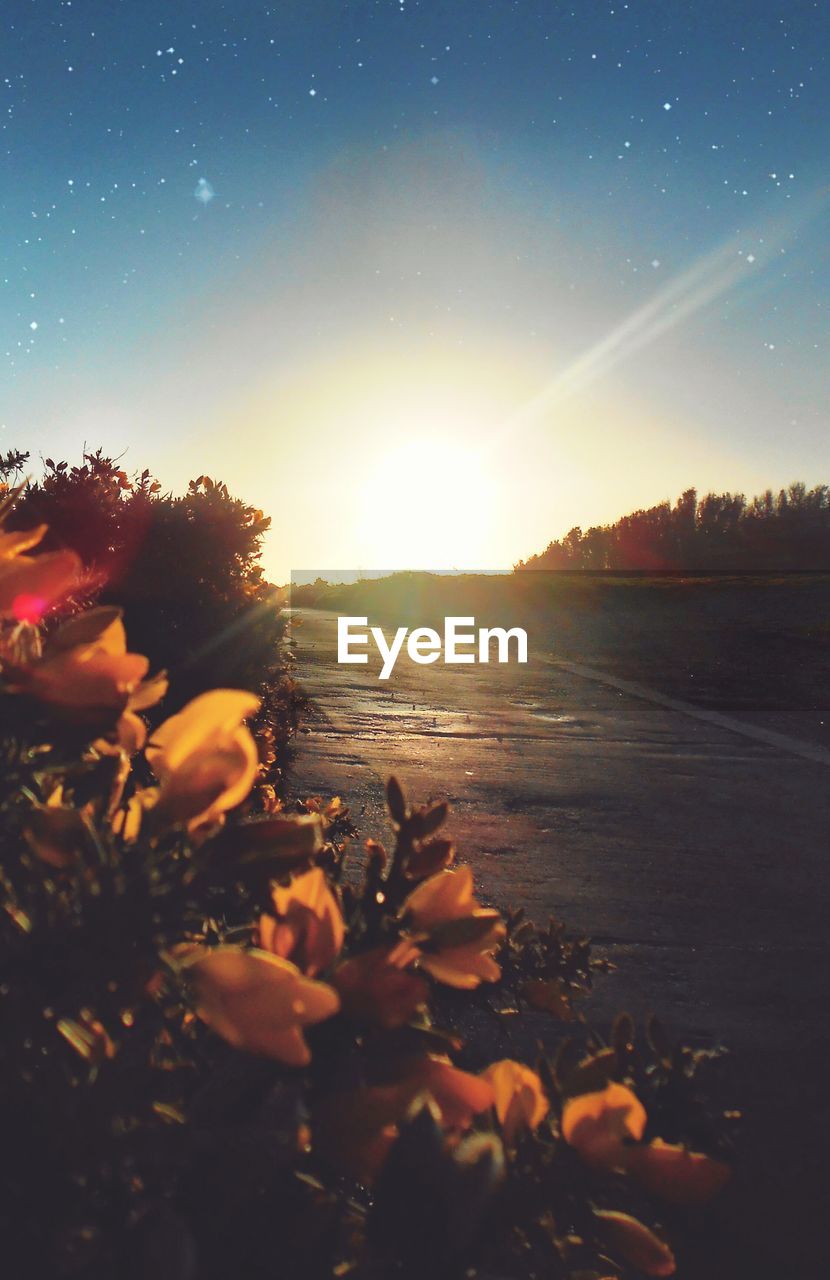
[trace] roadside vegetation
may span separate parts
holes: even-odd
[[[286,804],[274,788],[274,732],[257,686],[256,656],[244,643],[246,625],[256,630],[269,599],[255,560],[264,518],[202,478],[180,499],[161,496],[147,476],[133,481],[96,454],[74,471],[49,464],[43,484],[0,495],[0,864],[2,973],[0,1216],[8,1274],[104,1280],[212,1280],[224,1277],[482,1278],[589,1280],[673,1275],[707,1204],[728,1183],[732,1114],[716,1098],[720,1054],[676,1044],[656,1019],[639,1029],[624,1012],[607,1028],[587,1028],[579,1004],[603,965],[555,919],[538,928],[517,912],[483,905],[447,830],[447,805],[413,805],[393,777],[387,787],[390,839],[357,846],[347,806],[340,798]],[[113,522],[79,544],[75,518],[58,523],[70,499],[89,512],[99,491]],[[208,644],[217,626],[236,635],[234,645]],[[113,602],[122,586],[129,611]]]
[[[222,482],[203,475],[191,481],[183,495],[168,493],[148,470],[130,473],[100,451],[85,453],[79,465],[45,459],[40,476],[33,476],[30,455],[13,451],[0,456],[0,485],[21,488],[4,524],[8,531],[43,527],[39,552],[72,551],[82,566],[72,594],[72,607],[111,606],[120,609],[133,647],[148,658],[151,668],[168,672],[169,688],[164,709],[173,712],[200,693],[223,684],[253,691],[262,701],[257,723],[273,734],[272,782],[279,787],[288,759],[301,698],[286,668],[280,646],[286,626],[279,591],[265,580],[260,558],[263,537],[270,525],[270,517],[231,495]]]

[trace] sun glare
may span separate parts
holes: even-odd
[[[525,439],[520,453],[503,424],[543,386],[550,365],[506,343],[480,340],[461,346],[424,340],[405,346],[363,340],[346,343],[335,356],[300,365],[283,379],[266,378],[221,421],[221,441],[256,428],[262,451],[240,460],[250,492],[264,509],[274,508],[273,476],[282,474],[280,448],[287,425],[314,489],[315,519],[309,520],[308,491],[302,486],[281,485],[279,492],[280,521],[265,554],[276,582],[296,569],[325,571],[423,569],[506,569],[549,530],[544,516],[526,497],[535,482],[544,482],[545,506],[562,491],[568,450],[558,429],[553,467],[547,449]],[[535,509],[542,533],[527,527]]]
[[[366,560],[363,568],[414,569],[463,569],[500,567],[501,560],[489,564],[495,539],[494,514],[498,489],[493,474],[488,470],[481,449],[450,439],[448,435],[412,439],[387,451],[368,467],[361,493],[361,542]]]

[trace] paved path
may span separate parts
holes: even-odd
[[[416,799],[449,796],[460,855],[471,858],[483,896],[499,904],[524,905],[536,919],[559,915],[573,932],[588,931],[620,968],[600,983],[592,1014],[601,1019],[624,1005],[636,1016],[656,1007],[687,1040],[727,1043],[736,1051],[750,1117],[748,1147],[759,1170],[769,1164],[766,1195],[792,1194],[792,1178],[784,1172],[820,1161],[823,1186],[830,1135],[823,1066],[828,1059],[830,877],[827,866],[830,819],[830,753],[819,746],[681,703],[550,654],[532,655],[528,666],[417,667],[402,658],[389,682],[377,682],[377,666],[337,666],[334,615],[307,612],[295,634],[299,676],[319,707],[302,742],[293,783],[297,793],[344,794],[364,835],[384,833],[383,779],[394,770]],[[811,1179],[785,1212],[811,1215]],[[787,1280],[813,1280],[807,1252],[794,1269],[791,1256]],[[772,1127],[772,1149],[761,1132],[761,1120]]]

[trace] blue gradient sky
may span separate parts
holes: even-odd
[[[278,4],[135,0],[9,0],[2,10],[0,361],[0,444],[78,460],[83,442],[118,453],[174,488],[206,470],[274,516],[267,563],[277,578],[302,565],[497,566],[531,553],[575,523],[590,524],[687,487],[754,489],[828,478],[828,298],[830,294],[830,7],[751,0],[576,3],[450,0],[285,0]]]

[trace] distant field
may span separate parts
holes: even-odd
[[[397,626],[440,625],[447,614],[475,616],[478,625],[521,625],[527,628],[531,650],[600,667],[625,679],[637,681],[663,693],[830,746],[830,574],[622,574],[529,572],[502,576],[406,574],[325,588],[311,601],[303,588],[303,602],[340,613],[367,615],[371,621]]]

